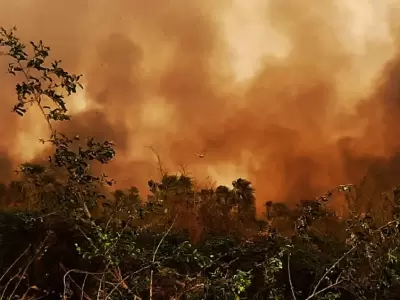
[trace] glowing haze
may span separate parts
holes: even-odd
[[[117,144],[118,158],[107,169],[120,186],[135,185],[144,188],[147,180],[158,176],[156,156],[146,146],[151,145],[158,151],[167,170],[175,172],[183,165],[201,181],[210,176],[219,183],[227,184],[239,177],[250,178],[257,190],[260,205],[268,199],[290,201],[314,196],[337,184],[357,181],[370,169],[375,185],[385,189],[398,180],[398,165],[400,95],[398,46],[400,13],[394,9],[399,1],[382,0],[378,1],[314,0],[305,3],[297,0],[179,0],[173,1],[151,0],[78,0],[62,1],[40,0],[0,0],[0,20],[3,27],[17,26],[21,37],[26,41],[41,39],[51,46],[54,57],[61,58],[69,71],[84,74],[85,91],[69,100],[74,119],[63,127],[67,132],[113,140]],[[46,125],[36,112],[23,119],[10,113],[13,102],[14,78],[0,74],[0,93],[2,109],[0,113],[0,150],[1,180],[8,180],[16,163],[33,158],[41,153],[39,138],[46,135]],[[7,62],[2,58],[0,68],[5,71]],[[201,159],[195,154],[204,151],[206,156]]]

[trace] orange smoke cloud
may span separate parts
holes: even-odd
[[[398,181],[397,162],[400,95],[397,81],[399,66],[397,13],[389,0],[383,0],[372,5],[368,0],[350,4],[343,0],[315,1],[305,5],[295,0],[243,1],[235,0],[211,1],[197,0],[185,1],[95,0],[59,2],[47,0],[25,1],[6,0],[1,4],[0,19],[5,27],[17,26],[21,37],[27,40],[43,39],[51,47],[55,57],[63,59],[65,67],[72,72],[84,74],[85,90],[70,101],[70,106],[74,116],[72,122],[62,125],[67,132],[113,140],[117,145],[118,157],[107,169],[121,186],[132,184],[144,188],[148,179],[157,176],[157,160],[147,146],[152,145],[159,153],[166,168],[174,172],[183,164],[200,180],[209,176],[221,183],[228,183],[238,177],[246,177],[254,183],[260,205],[269,199],[289,201],[317,195],[337,184],[357,181],[369,170],[379,170],[376,181],[386,188]],[[10,176],[13,165],[40,152],[36,147],[37,139],[47,131],[38,114],[22,120],[8,112],[12,105],[13,79],[1,74],[1,94],[3,110],[0,114],[1,152],[2,180]],[[206,154],[202,160],[195,154],[204,150]],[[0,61],[0,67],[5,70],[6,62]]]

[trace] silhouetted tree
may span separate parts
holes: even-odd
[[[252,186],[250,181],[240,178],[232,182],[233,190],[235,195],[236,203],[238,206],[238,212],[240,217],[246,218],[255,219],[255,201],[254,190]]]

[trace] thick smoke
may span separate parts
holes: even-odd
[[[72,72],[84,74],[85,91],[70,101],[74,119],[63,127],[69,132],[114,140],[117,144],[118,158],[107,169],[121,187],[132,184],[144,188],[148,179],[157,176],[157,158],[147,146],[152,146],[159,154],[166,169],[176,172],[183,164],[200,180],[210,176],[220,183],[228,183],[238,177],[247,177],[255,184],[260,206],[268,199],[290,201],[315,196],[338,184],[359,181],[368,171],[377,189],[389,188],[400,180],[398,167],[400,95],[400,56],[398,52],[398,16],[393,1],[385,0],[372,4],[365,0],[351,5],[342,0],[312,1],[306,5],[297,0],[211,1],[199,0],[165,1],[119,0],[21,1],[1,0],[0,25],[6,27],[17,26],[21,37],[27,40],[43,39],[51,47],[55,57],[63,59],[65,67]],[[11,114],[14,79],[0,74],[2,108],[0,121],[1,179],[12,175],[12,165],[38,155],[40,150],[37,139],[46,134],[46,125],[37,113],[23,120]],[[6,63],[2,58],[0,67],[6,71]],[[205,151],[204,159],[195,154]]]

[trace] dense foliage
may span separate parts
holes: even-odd
[[[398,299],[400,273],[400,189],[394,189],[382,208],[364,212],[357,211],[357,186],[348,185],[340,187],[315,200],[301,201],[292,209],[281,203],[266,202],[266,217],[256,219],[254,191],[249,181],[241,178],[234,180],[231,187],[222,186],[208,189],[197,189],[191,178],[183,174],[175,175],[163,173],[160,181],[149,181],[150,196],[142,200],[137,189],[109,191],[114,182],[104,174],[96,175],[92,171],[93,164],[106,164],[116,156],[112,142],[70,137],[57,131],[57,122],[69,121],[67,98],[81,88],[79,76],[71,74],[61,68],[61,61],[49,62],[49,48],[42,43],[31,42],[29,48],[15,35],[15,31],[0,28],[0,53],[10,61],[8,72],[17,77],[15,112],[23,117],[31,105],[38,107],[49,127],[49,138],[43,141],[53,148],[52,155],[46,163],[39,164],[25,163],[18,168],[19,180],[0,187],[0,195],[3,209],[0,214],[0,299],[269,299]],[[326,206],[333,192],[343,193],[349,202],[347,217],[339,216]]]

